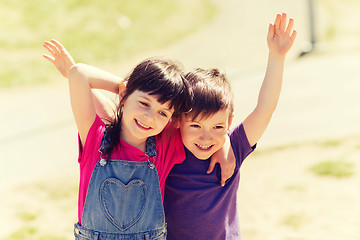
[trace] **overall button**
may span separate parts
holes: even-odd
[[[107,160],[102,158],[100,161],[100,165],[103,166],[105,166],[107,164]]]

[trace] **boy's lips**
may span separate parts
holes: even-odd
[[[214,145],[215,144],[209,145],[203,145],[195,143],[195,144],[197,147],[199,149],[203,151],[207,151],[211,149]]]
[[[148,126],[141,122],[136,119],[135,118],[135,123],[136,123],[138,127],[144,130],[149,130],[152,128]]]

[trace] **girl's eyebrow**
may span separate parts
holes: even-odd
[[[155,101],[151,99],[146,96],[144,96],[140,95],[139,97],[143,98],[150,102],[151,102]],[[164,107],[164,110],[169,111],[171,114],[171,109],[168,107]],[[157,99],[156,101],[158,102]]]

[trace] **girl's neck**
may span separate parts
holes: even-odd
[[[141,139],[133,137],[131,134],[126,131],[126,129],[122,128],[120,134],[120,139],[130,145],[137,148],[143,152],[145,153],[146,149],[146,142],[147,138],[145,139]]]

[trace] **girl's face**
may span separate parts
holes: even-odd
[[[160,133],[168,123],[172,116],[174,109],[169,107],[169,102],[162,104],[158,102],[156,95],[151,95],[147,93],[137,90],[135,90],[124,102],[123,109],[123,113],[121,123],[122,128],[121,135],[121,139],[133,146],[140,148],[139,145],[143,144],[148,137],[156,135]]]
[[[213,115],[207,118],[202,118],[200,116],[194,120],[190,117],[183,115],[180,122],[180,129],[183,143],[187,149],[195,155],[199,159],[205,160],[212,156],[215,152],[222,148],[224,144],[226,139],[227,133],[231,124],[232,118],[229,118],[229,110],[220,110]]]

